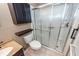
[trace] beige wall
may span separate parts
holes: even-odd
[[[16,41],[16,36],[13,34],[16,32],[26,29],[31,27],[31,24],[30,23],[26,24],[18,25],[13,24],[13,23],[9,9],[7,4],[0,4],[0,41],[5,41],[5,42],[9,40],[12,40],[14,37]],[[20,43],[24,44],[24,41],[19,39],[18,38],[19,41],[17,42],[22,42]]]

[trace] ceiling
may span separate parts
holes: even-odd
[[[37,7],[48,5],[48,4],[57,5],[62,4],[60,3],[30,3],[30,5],[34,8],[39,8]]]
[[[47,3],[31,3],[32,6],[35,7],[41,6],[42,5]]]

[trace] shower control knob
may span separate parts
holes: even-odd
[[[54,28],[56,27],[52,27],[50,28]]]
[[[58,48],[60,46],[55,46]]]
[[[69,23],[66,23],[66,27],[70,26],[69,25]]]
[[[69,26],[69,22],[62,24],[62,27],[68,27]]]
[[[0,46],[0,48],[1,48],[1,47]]]
[[[52,29],[56,27],[49,27],[47,28],[52,28]]]

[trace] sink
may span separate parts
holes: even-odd
[[[13,47],[6,47],[8,48],[1,49],[0,52],[0,56],[7,56],[13,49]]]

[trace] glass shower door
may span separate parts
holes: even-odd
[[[42,7],[44,8],[35,9],[34,12],[34,39],[38,40],[40,43],[48,47],[56,50],[62,52],[64,47],[66,43],[66,39],[67,39],[70,28],[72,21],[70,18],[71,17],[73,17],[74,11],[70,11],[72,10],[72,5],[68,5],[68,7],[66,5],[62,3],[63,4],[52,5],[52,4],[48,6]],[[65,10],[66,7],[68,8],[66,9]]]
[[[35,27],[35,31],[34,29],[35,36],[34,34],[35,39],[39,41],[41,44],[41,25],[40,14],[40,10],[39,9],[35,9],[34,11],[34,15]]]
[[[69,32],[71,28],[71,24],[73,20],[73,17],[75,12],[75,8],[73,8],[77,6],[73,4],[65,4],[63,18],[62,23],[60,28],[60,32],[57,44],[58,47],[55,49],[58,51],[63,52],[66,42],[67,38],[68,38]]]
[[[51,10],[52,6],[47,6],[43,8],[40,8],[40,13],[41,25],[41,29],[42,33],[41,31],[42,39],[42,44],[48,47],[49,47],[49,43],[50,37],[49,36],[50,28],[49,30],[50,22]]]
[[[58,39],[60,31],[60,27],[62,22],[62,17],[64,9],[64,4],[61,4],[57,5],[52,5],[52,14],[51,23],[50,30],[51,28],[50,36],[49,47],[55,49],[58,47],[57,44],[57,43],[59,39]]]

